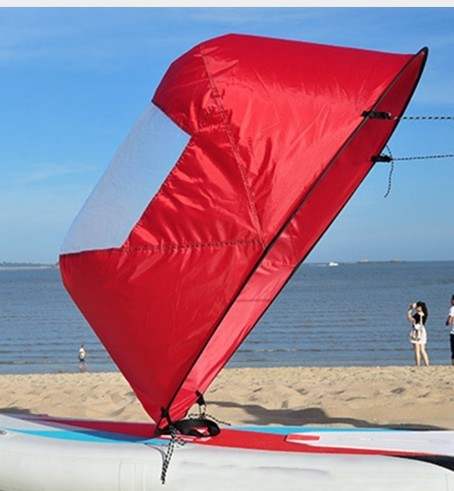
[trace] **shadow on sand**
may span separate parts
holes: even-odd
[[[329,416],[325,411],[317,407],[294,410],[288,409],[268,409],[260,405],[248,404],[238,404],[233,402],[221,401],[209,401],[213,412],[216,412],[214,406],[221,408],[240,409],[246,412],[249,417],[245,424],[261,425],[284,425],[299,426],[322,425],[334,425],[345,426],[364,429],[370,428],[394,429],[399,430],[447,430],[448,428],[433,425],[421,424],[381,424],[361,419],[342,417]],[[0,408],[0,414],[13,416],[45,417],[50,415],[45,414],[33,413],[28,409],[12,406],[8,407]]]
[[[229,408],[240,409],[246,412],[250,417],[245,423],[247,424],[268,425],[290,425],[294,426],[317,425],[345,425],[352,426],[356,428],[380,428],[404,430],[446,430],[447,428],[432,425],[422,424],[381,424],[360,419],[330,416],[324,411],[317,407],[312,407],[297,410],[283,409],[267,409],[260,405],[246,404],[237,404],[232,402],[220,401],[209,401],[211,406],[217,406],[221,408]]]
[[[0,408],[0,413],[3,414],[14,416],[21,416],[25,415],[36,416],[42,416],[39,414],[34,414],[28,409],[15,406],[12,406],[8,407]]]

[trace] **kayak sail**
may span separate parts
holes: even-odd
[[[60,259],[61,274],[66,288],[159,428],[185,416],[191,405],[203,394],[367,175],[394,130],[417,85],[427,56],[427,48],[414,55],[394,54],[243,35],[227,35],[201,43],[175,61],[167,71],[154,96],[74,222],[64,242]]]

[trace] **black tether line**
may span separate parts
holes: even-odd
[[[386,191],[384,195],[384,199],[388,197],[391,191],[392,183],[392,177],[394,169],[394,161],[390,147],[389,147],[387,143],[385,147],[387,150],[391,160],[390,164],[390,169],[388,177],[388,186]]]
[[[386,193],[384,194],[384,198],[388,197],[391,191],[392,181],[392,177],[394,169],[394,162],[398,161],[400,162],[420,160],[454,158],[454,154],[438,154],[419,156],[393,157],[390,149],[388,145],[386,145],[386,149],[389,154],[384,154],[373,156],[371,160],[375,163],[379,162],[384,163],[391,163],[390,171],[388,177],[388,185]]]
[[[391,163],[397,161],[405,161],[424,160],[437,159],[454,158],[454,154],[438,154],[418,156],[393,157],[390,152],[387,146],[389,155],[385,154],[378,155],[371,158],[374,163],[378,162],[387,163]]]
[[[222,420],[205,411],[203,414],[203,417],[208,418],[214,421],[215,422],[225,426],[231,426],[231,423]],[[187,417],[191,419],[199,419],[201,416],[199,412],[199,414],[195,413],[189,413]]]
[[[161,483],[165,485],[168,470],[174,451],[176,445],[181,446],[185,446],[185,441],[179,437],[176,428],[170,425],[169,430],[170,434],[170,438],[168,446],[165,454],[163,458],[163,462],[161,472]]]
[[[424,121],[431,120],[454,120],[454,115],[420,115],[398,116],[394,116],[392,113],[384,111],[363,111],[362,116],[367,117],[372,119],[389,120],[419,120]]]
[[[447,115],[443,116],[422,115],[418,116],[419,115],[414,115],[416,116],[411,116],[393,117],[394,120],[400,119],[398,120],[454,120],[454,116]]]
[[[454,158],[454,154],[437,154],[433,155],[413,156],[391,158],[392,161],[403,161],[420,160],[439,159],[450,158]]]
[[[454,154],[438,154],[418,156],[393,157],[388,144],[386,147],[388,154],[384,154],[372,156],[372,163],[380,162],[389,163],[391,164],[388,180],[388,187],[384,196],[385,198],[389,196],[391,190],[392,180],[392,176],[394,169],[394,162],[399,161],[401,162],[408,161],[454,158]],[[392,121],[401,120],[421,120],[425,121],[430,120],[454,120],[454,115],[426,115],[394,116],[391,112],[371,110],[362,112],[362,117],[371,119]]]
[[[221,430],[217,424],[218,423],[226,425],[231,425],[214,417],[206,412],[206,402],[202,393],[196,390],[197,401],[199,408],[199,414],[189,414],[186,419],[183,419],[173,422],[167,409],[161,407],[161,418],[166,419],[168,423],[167,427],[159,431],[159,435],[170,435],[170,437],[166,452],[163,458],[161,473],[161,483],[165,484],[170,463],[176,446],[184,446],[185,442],[183,436],[189,436],[199,438],[213,437],[218,435]]]

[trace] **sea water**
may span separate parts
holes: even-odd
[[[319,264],[304,264],[295,274],[229,363],[231,367],[300,366],[380,366],[413,364],[413,355],[408,338],[409,326],[406,320],[406,308],[411,301],[424,300],[429,306],[428,335],[428,351],[433,364],[450,364],[449,331],[445,325],[451,295],[454,294],[454,262],[414,262],[372,263],[341,264],[335,267]],[[91,371],[115,371],[116,367],[64,289],[57,268],[48,269],[0,270],[0,373],[79,372],[78,354],[79,346],[83,343],[88,351],[87,368]]]

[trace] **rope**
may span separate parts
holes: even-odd
[[[202,393],[199,396],[199,414],[192,413],[188,415],[188,419],[179,421],[174,424],[170,423],[168,429],[170,436],[169,443],[163,460],[161,472],[161,483],[165,485],[168,470],[176,445],[181,446],[185,446],[185,441],[179,436],[179,432],[186,435],[202,436],[198,431],[198,427],[194,427],[194,431],[188,432],[188,428],[183,428],[183,423],[197,423],[202,421],[206,426],[209,435],[215,436],[220,431],[216,424],[206,418],[208,417],[220,424],[229,425],[231,424],[222,421],[207,413],[206,412],[206,405]],[[216,429],[216,433],[212,431]]]
[[[178,435],[176,429],[171,425],[169,429],[171,437],[163,461],[161,473],[161,483],[164,485],[166,481],[167,472],[173,455],[174,451],[176,445],[180,446],[184,446],[185,442]]]
[[[217,423],[227,426],[231,426],[231,423],[223,421],[217,418],[211,414],[205,411],[201,414],[191,413],[186,417],[196,419],[201,417],[204,418],[209,418]]]
[[[217,418],[209,413],[205,413],[206,416],[211,419],[220,424],[227,426],[231,426],[231,423],[227,422]]]
[[[371,160],[375,163],[378,162],[391,163],[395,161],[405,161],[422,160],[435,159],[454,158],[454,154],[436,154],[432,155],[414,156],[398,157],[394,157],[391,155],[383,154],[379,154],[381,155],[372,156]]]
[[[417,156],[393,157],[390,149],[388,145],[386,145],[387,154],[376,155],[372,157],[372,163],[385,162],[391,164],[388,179],[388,185],[384,198],[388,197],[391,191],[392,183],[392,178],[394,170],[394,162],[399,161],[411,161],[420,160],[439,159],[454,158],[454,154],[437,154]],[[394,116],[391,112],[371,110],[369,111],[363,111],[361,115],[365,118],[384,120],[450,120],[454,120],[454,115],[425,115],[403,116]]]
[[[197,391],[196,394],[198,397],[197,401],[199,406],[199,414],[189,414],[186,419],[172,423],[167,410],[163,409],[163,416],[167,418],[169,422],[168,431],[170,435],[170,439],[163,460],[161,474],[161,483],[165,485],[168,470],[176,445],[180,446],[184,446],[185,442],[178,434],[189,435],[198,437],[207,436],[216,436],[221,431],[215,422],[230,426],[230,424],[220,420],[206,412],[206,404],[202,393]],[[206,434],[199,431],[201,427],[199,423],[202,423]],[[207,419],[208,417],[212,420]]]
[[[393,115],[389,112],[383,111],[370,110],[372,111],[363,111],[362,116],[366,118],[386,120],[426,120],[454,120],[454,115],[430,115],[398,116]]]
[[[392,183],[392,177],[394,170],[394,159],[390,148],[387,144],[385,147],[391,159],[390,165],[390,169],[388,177],[388,186],[386,191],[384,195],[384,199],[388,197],[391,191]]]
[[[454,154],[439,154],[419,156],[393,157],[390,149],[388,145],[384,146],[389,154],[382,154],[377,156],[373,156],[372,159],[373,162],[382,162],[391,164],[389,173],[388,178],[388,184],[386,192],[384,195],[384,199],[388,197],[391,191],[392,182],[392,178],[394,170],[394,162],[398,161],[402,162],[405,161],[424,160],[435,159],[454,158]]]
[[[405,116],[398,117],[396,116],[392,118],[395,120],[454,120],[454,116],[447,115],[443,116],[422,115],[420,116],[417,115],[413,116]]]
[[[437,159],[450,158],[454,158],[454,154],[435,154],[433,155],[416,156],[396,157],[392,157],[391,161],[403,161],[420,160]]]

